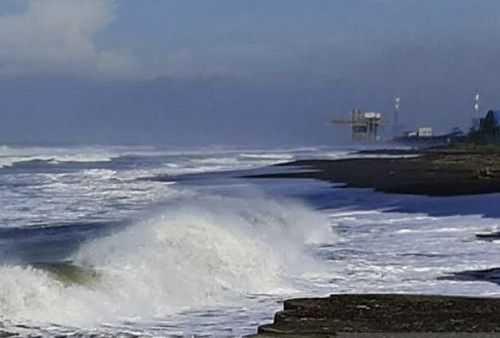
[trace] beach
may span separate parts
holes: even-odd
[[[419,150],[383,150],[358,153],[362,155],[373,155],[374,157],[363,157],[351,159],[331,160],[324,160],[320,159],[297,161],[281,164],[280,166],[300,168],[299,172],[259,175],[260,178],[312,178],[340,184],[348,188],[370,188],[380,192],[400,194],[410,194],[436,196],[450,196],[491,193],[500,192],[500,150],[485,147],[463,146],[438,148]],[[389,154],[393,157],[382,157]]]

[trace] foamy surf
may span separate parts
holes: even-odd
[[[104,157],[112,153],[109,161],[22,163],[0,171],[0,333],[28,336],[168,336],[172,335],[239,336],[255,332],[256,326],[269,320],[284,298],[325,295],[337,292],[402,292],[500,296],[499,285],[473,280],[453,280],[454,272],[497,267],[498,242],[477,241],[475,234],[498,229],[498,194],[456,198],[440,198],[379,194],[366,189],[341,189],[324,182],[295,179],[245,179],[247,172],[238,169],[254,168],[292,159],[347,157],[349,151],[326,148],[302,149],[195,149],[188,152],[173,149],[92,147]],[[60,152],[49,150],[51,156],[66,153],[85,159],[88,155],[84,148],[62,147]],[[16,148],[4,147],[0,150],[22,158],[34,150]],[[149,179],[165,175],[168,179]]]
[[[4,266],[0,268],[0,319],[14,323],[49,324],[91,327],[104,322],[117,324],[131,319],[145,321],[185,312],[223,306],[243,306],[255,295],[273,295],[279,292],[291,292],[295,287],[295,280],[314,269],[313,258],[306,253],[307,246],[318,239],[334,241],[336,236],[331,232],[327,217],[297,202],[258,198],[233,198],[213,196],[199,196],[191,202],[184,201],[171,203],[156,215],[112,235],[85,243],[69,258],[72,265],[39,263],[28,266]]]

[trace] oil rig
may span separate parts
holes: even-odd
[[[350,119],[338,119],[330,120],[329,123],[335,125],[349,125],[350,127],[351,140],[355,142],[366,141],[374,141],[378,139],[377,135],[379,126],[383,124],[382,114],[378,112],[365,112],[358,110],[352,110]]]

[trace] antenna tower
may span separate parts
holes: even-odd
[[[472,125],[471,129],[473,130],[477,130],[480,126],[480,94],[477,90],[474,96],[474,105],[472,121]]]
[[[480,94],[477,90],[474,99],[474,117],[478,118],[480,114]]]
[[[399,114],[401,99],[399,95],[396,95],[394,101],[394,114],[393,129],[393,133],[396,134],[399,132]]]

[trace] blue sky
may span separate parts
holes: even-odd
[[[149,0],[1,0],[0,5],[0,143],[38,142],[63,143],[160,143],[180,145],[213,144],[257,145],[322,144],[347,141],[347,130],[326,125],[328,119],[345,116],[350,109],[377,110],[392,118],[392,101],[395,94],[402,96],[401,120],[408,130],[424,124],[444,132],[455,126],[466,127],[470,120],[474,93],[478,88],[482,94],[484,109],[499,108],[500,38],[500,2],[493,0]]]

